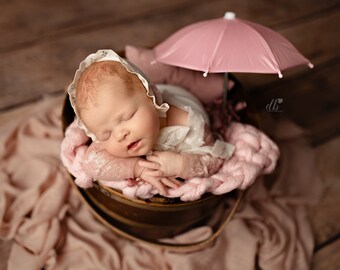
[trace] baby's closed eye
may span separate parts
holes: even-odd
[[[134,112],[129,114],[122,119],[122,121],[127,121],[131,119],[132,117],[133,119],[133,117],[136,113],[136,111],[134,111]]]
[[[110,137],[112,132],[108,130],[106,131],[101,134],[100,140],[103,141],[107,141]]]

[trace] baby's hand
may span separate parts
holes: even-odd
[[[175,179],[169,179],[163,176],[163,172],[159,170],[151,168],[154,166],[144,166],[143,167],[143,162],[148,164],[149,165],[150,162],[140,159],[136,164],[134,169],[135,175],[136,178],[140,178],[145,181],[149,183],[158,189],[161,195],[166,195],[167,193],[167,189],[168,187],[173,188],[177,188],[180,184],[180,182]]]
[[[139,178],[151,184],[152,186],[156,187],[161,195],[165,195],[167,194],[167,190],[166,186],[162,181],[163,175],[161,171],[153,170],[146,168],[144,168],[144,169],[140,175]]]
[[[143,167],[144,166],[151,169],[159,170],[163,172],[165,177],[174,177],[178,176],[181,172],[183,168],[184,157],[180,154],[170,151],[156,151],[146,157],[147,161],[149,161],[149,164],[145,163],[143,163]]]

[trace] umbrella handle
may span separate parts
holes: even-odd
[[[225,91],[223,91],[222,108],[222,112],[224,117],[227,117],[227,100],[228,84],[228,72],[225,72],[224,75],[223,90]]]

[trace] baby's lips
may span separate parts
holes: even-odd
[[[134,148],[134,147],[138,147],[138,145],[140,141],[141,140],[137,140],[133,142],[129,144],[128,143],[127,149],[130,150]]]

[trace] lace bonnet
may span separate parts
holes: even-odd
[[[74,78],[72,82],[68,87],[67,91],[69,95],[71,105],[77,117],[78,121],[78,126],[85,131],[87,135],[94,141],[96,141],[95,135],[88,130],[82,122],[80,118],[77,113],[76,106],[76,90],[79,79],[81,75],[91,64],[95,62],[106,61],[113,61],[120,62],[126,69],[129,73],[135,74],[142,83],[146,91],[147,96],[151,98],[155,107],[158,111],[161,117],[165,117],[166,113],[170,106],[166,103],[163,103],[162,97],[159,91],[156,86],[151,84],[147,78],[137,67],[127,60],[119,56],[118,54],[111,50],[98,50],[97,52],[89,55],[80,63],[79,67],[76,72]]]

